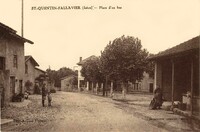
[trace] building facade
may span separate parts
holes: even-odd
[[[31,44],[33,44],[33,42],[18,35],[17,34],[15,30],[9,27],[4,24],[0,23],[0,69],[4,75],[2,75],[3,80],[4,97],[3,97],[6,102],[11,100],[13,95],[16,94],[25,92],[24,91],[24,83],[25,77],[24,79],[25,72],[25,68],[24,49],[24,43],[27,42]],[[9,79],[8,77],[9,75]]]
[[[29,93],[33,94],[34,92],[34,84],[36,76],[35,73],[36,72],[35,67],[38,66],[39,66],[39,65],[32,56],[25,56],[25,88]]]
[[[135,83],[130,83],[131,87],[129,91],[137,91],[148,92],[153,93],[154,78],[153,80],[152,76],[151,78],[147,72],[145,72],[143,73],[143,77],[139,82],[137,79]]]
[[[69,92],[74,90],[75,86],[73,84],[74,79],[75,81],[75,76],[71,75],[72,76],[67,76],[63,78],[61,78],[61,91],[65,91]]]

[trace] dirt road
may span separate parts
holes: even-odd
[[[15,111],[15,112],[11,109],[5,112],[5,110],[2,115],[6,117],[9,113],[14,118],[15,122],[9,124],[2,127],[2,131],[48,131],[61,132],[65,131],[72,132],[82,131],[101,132],[109,131],[120,132],[135,132],[142,131],[140,132],[147,131],[151,131],[156,132],[165,131],[165,130],[152,125],[146,121],[142,119],[135,117],[131,114],[126,112],[115,104],[116,102],[109,98],[105,98],[87,94],[77,93],[73,93],[57,92],[56,94],[52,94],[53,98],[52,107],[41,107],[41,97],[38,95],[32,95],[29,99],[33,102],[26,107],[20,108],[19,107],[19,111]]]

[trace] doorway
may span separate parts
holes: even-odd
[[[0,70],[5,70],[5,57],[0,57]]]
[[[149,83],[149,92],[152,93],[153,93],[153,83]]]
[[[23,80],[19,80],[19,92],[22,93],[23,91],[22,90],[23,86],[22,83],[23,85]]]
[[[12,99],[12,98],[15,93],[15,78],[16,77],[12,76],[10,78],[10,91],[11,97],[10,95],[11,99]]]

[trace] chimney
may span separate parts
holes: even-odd
[[[82,57],[80,57],[80,63],[82,61]]]

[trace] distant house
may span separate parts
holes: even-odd
[[[78,73],[78,90],[81,91],[81,88],[86,88],[86,90],[89,90],[89,82],[85,82],[84,79],[84,78],[81,74],[82,65],[88,60],[90,60],[94,58],[95,58],[97,57],[93,55],[89,57],[83,60],[82,61],[82,57],[80,57],[80,59],[78,63],[77,62],[78,68],[77,67]]]
[[[25,87],[28,92],[29,90],[29,93],[33,94],[34,92],[34,86],[36,82],[36,78],[40,77],[41,75],[45,75],[46,73],[46,72],[38,68],[39,65],[33,57],[29,55],[30,56],[25,56]]]
[[[35,75],[35,70],[36,72],[35,68],[36,66],[40,66],[39,65],[32,56],[25,56],[25,86],[26,90],[33,94],[34,90],[34,84],[36,76]]]
[[[140,91],[153,93],[153,89],[154,79],[151,77],[149,75],[146,71],[145,73],[144,71],[142,80],[138,81],[137,79],[135,83],[130,83],[131,85],[131,89],[128,90],[131,91]]]
[[[0,23],[0,77],[0,82],[3,87],[2,92],[3,93],[2,96],[3,103],[8,102],[12,99],[13,95],[16,94],[22,93],[24,92],[25,74],[25,68],[24,49],[24,43],[27,42],[31,44],[33,44],[33,42],[29,40],[18,35],[17,36],[17,32],[13,29],[9,27],[2,23]]]
[[[135,92],[146,92],[153,93],[154,79],[152,77],[151,78],[147,72],[143,72],[143,78],[141,80],[137,80],[134,82],[128,81],[127,90],[128,93]],[[121,91],[122,90],[121,83],[120,81],[115,81],[114,80],[113,85],[114,90],[119,91]],[[110,81],[108,85],[109,87],[111,86]]]
[[[72,75],[71,76],[67,76],[63,78],[61,78],[61,91],[74,91],[72,90],[76,87],[73,85],[73,81],[75,81],[76,76]]]
[[[191,115],[195,115],[199,116],[200,110],[200,101],[199,90],[200,92],[199,85],[199,54],[200,36],[191,39],[176,46],[159,53],[151,57],[150,60],[156,61],[155,62],[155,86],[157,85],[161,87],[163,92],[164,98],[169,101],[172,101],[172,106],[174,106],[174,101],[178,101],[187,106],[186,111],[190,111]]]

